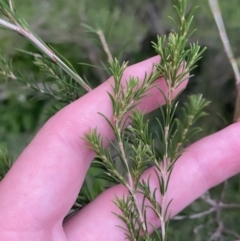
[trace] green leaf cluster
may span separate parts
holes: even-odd
[[[124,83],[123,76],[127,63],[120,64],[116,59],[110,63],[109,69],[114,79],[114,85],[112,85],[112,92],[108,94],[112,102],[113,118],[109,119],[103,116],[109,124],[114,134],[117,143],[107,140],[108,144],[114,149],[117,154],[112,158],[110,149],[105,149],[106,143],[104,137],[95,129],[86,134],[85,139],[89,144],[89,148],[96,153],[98,166],[103,166],[106,176],[111,177],[115,182],[120,183],[126,187],[130,196],[116,197],[114,202],[122,212],[122,215],[117,215],[125,224],[127,228],[123,227],[127,239],[132,240],[150,240],[149,231],[149,224],[145,217],[148,209],[152,209],[161,222],[161,239],[166,241],[167,231],[167,223],[169,219],[171,211],[170,202],[166,202],[165,198],[174,165],[184,150],[184,147],[192,136],[200,131],[200,128],[194,125],[198,119],[206,115],[203,110],[209,103],[200,95],[191,95],[181,109],[182,117],[177,118],[175,114],[179,104],[177,100],[174,100],[174,93],[177,89],[188,77],[190,72],[196,67],[196,63],[201,57],[205,49],[201,50],[198,44],[193,42],[187,50],[188,36],[189,29],[193,18],[193,12],[189,17],[185,17],[186,5],[186,1],[175,1],[177,13],[179,18],[179,33],[173,31],[167,36],[158,37],[157,43],[153,43],[153,47],[161,58],[161,62],[155,66],[156,70],[153,69],[150,76],[145,76],[144,81],[131,77]],[[144,121],[144,114],[136,108],[139,101],[146,96],[151,88],[159,88],[159,93],[163,95],[166,103],[166,107],[160,107],[161,121],[158,120],[160,131],[157,135],[160,147],[155,147],[153,136],[149,132],[148,121]],[[141,178],[146,169],[152,166],[158,180],[159,187],[152,191],[150,187],[151,180],[151,176],[146,180]],[[159,77],[164,77],[168,89],[166,94],[153,82]],[[143,202],[139,202],[137,198],[137,194],[142,194],[144,198]],[[122,170],[119,169],[118,163],[120,161]],[[160,202],[157,197],[158,195],[162,196]]]
[[[96,153],[94,165],[104,171],[104,175],[98,177],[114,183],[121,183],[127,188],[129,195],[122,197],[117,197],[114,201],[121,211],[123,215],[116,215],[124,222],[123,228],[128,240],[153,240],[149,234],[150,225],[146,218],[146,214],[149,209],[153,210],[161,222],[161,231],[153,227],[158,234],[158,239],[166,240],[168,223],[171,211],[171,202],[165,201],[165,195],[168,189],[168,185],[174,165],[183,152],[192,136],[197,134],[202,129],[196,126],[198,120],[206,115],[203,109],[210,103],[200,95],[191,95],[183,104],[174,99],[176,90],[190,75],[192,70],[196,69],[196,63],[201,57],[205,49],[201,49],[197,42],[188,45],[188,38],[192,35],[191,26],[193,18],[193,11],[187,14],[187,0],[175,0],[175,6],[177,21],[173,20],[178,30],[172,32],[167,36],[157,37],[157,42],[153,44],[153,48],[161,58],[161,62],[153,67],[152,73],[141,80],[133,76],[127,80],[122,78],[127,67],[127,62],[120,63],[116,58],[109,62],[108,72],[112,74],[114,79],[112,91],[108,93],[113,109],[113,119],[108,119],[103,116],[111,127],[116,141],[107,140],[95,129],[86,134],[85,139],[88,143],[88,147]],[[34,53],[34,63],[46,80],[42,83],[14,71],[9,63],[4,60],[1,74],[8,78],[15,78],[38,92],[54,98],[58,101],[66,104],[79,98],[84,92],[79,85],[74,68],[64,58],[63,65],[56,64],[52,58]],[[149,121],[144,119],[145,113],[141,112],[136,108],[151,88],[159,88],[159,94],[164,96],[166,107],[160,107],[160,116],[157,122],[161,132],[149,133]],[[158,179],[159,187],[151,191],[151,176],[147,180],[141,178],[148,167],[153,167]],[[15,10],[11,9],[8,1],[1,1],[5,16],[9,17],[8,13],[13,12],[13,17],[20,19]],[[164,77],[169,91],[165,94],[154,81],[160,77]],[[85,25],[92,33],[97,33],[98,28]],[[79,197],[79,202],[87,203],[91,198],[89,192],[87,200]],[[22,20],[17,22],[24,28],[29,29],[26,23]],[[139,194],[145,196],[142,203],[137,198]],[[180,110],[181,115],[177,116],[177,110]],[[156,197],[161,196],[160,202]],[[54,52],[57,51],[45,46]],[[7,160],[6,155],[2,160]],[[7,170],[6,165],[3,170]],[[157,137],[155,140],[154,133]]]

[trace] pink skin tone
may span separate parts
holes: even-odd
[[[84,178],[94,156],[92,152],[84,147],[85,143],[81,138],[89,129],[97,127],[98,131],[108,138],[114,138],[106,121],[96,112],[100,112],[111,119],[112,115],[111,103],[105,91],[111,91],[107,81],[83,97],[64,108],[51,118],[42,128],[23,152],[0,184],[0,241],[20,240],[29,241],[75,241],[79,240],[90,241],[103,241],[108,240],[117,241],[124,240],[124,232],[115,226],[123,224],[111,212],[118,212],[112,201],[115,195],[121,197],[126,191],[123,186],[118,185],[105,191],[91,203],[63,224],[63,219],[76,199]],[[236,174],[240,171],[240,123],[236,123],[191,145],[178,161],[172,175],[167,195],[167,200],[173,199],[171,206],[172,215],[176,214],[209,189]],[[159,57],[155,57],[129,67],[124,74],[124,80],[131,76],[137,76],[142,79],[145,73],[150,73],[153,64],[160,61]],[[164,104],[164,100],[158,90],[152,88],[150,97],[145,98],[139,109],[149,112],[156,108],[159,103]],[[143,179],[152,173],[151,185],[152,189],[157,186],[155,173],[150,169],[144,175]],[[159,225],[155,216],[149,212],[148,216],[149,222]],[[165,93],[167,89],[163,79],[159,79],[158,82]],[[177,91],[181,90],[186,86],[187,81],[179,87]]]

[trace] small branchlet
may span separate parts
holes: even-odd
[[[53,63],[48,59],[38,54],[30,53],[26,53],[33,56],[34,58],[33,64],[39,69],[41,75],[45,77],[44,81],[38,81],[32,76],[26,76],[21,72],[13,69],[11,63],[4,55],[0,54],[0,75],[4,77],[7,80],[11,80],[21,82],[28,89],[34,90],[36,94],[40,93],[42,95],[53,98],[59,102],[66,104],[70,103],[81,97],[84,93],[84,90],[80,87],[78,83],[76,82],[69,76],[57,65]]]

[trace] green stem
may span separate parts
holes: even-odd
[[[144,232],[145,234],[147,230],[147,229],[145,224],[143,214],[140,207],[139,206],[134,185],[134,181],[131,174],[128,162],[126,156],[125,149],[124,151],[123,143],[121,139],[121,131],[120,124],[117,120],[116,122],[116,134],[117,134],[116,138],[118,142],[120,151],[126,167],[127,167],[127,173],[128,181],[127,188],[131,195],[134,201],[137,212],[139,216],[139,222]],[[118,117],[116,117],[116,120],[120,118]]]

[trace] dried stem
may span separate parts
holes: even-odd
[[[176,220],[191,219],[198,219],[206,216],[216,211],[215,210],[215,209],[216,208],[212,207],[206,211],[205,211],[198,213],[194,214],[187,216],[189,215],[183,216],[176,216],[173,218],[171,219]]]
[[[237,91],[237,95],[235,107],[234,120],[235,122],[240,121],[240,74],[237,63],[236,59],[234,57],[229,41],[225,28],[218,2],[217,0],[209,0],[209,4],[216,23],[218,28],[220,37],[221,39],[228,58],[233,70],[235,78],[236,87]]]
[[[108,61],[113,61],[113,58],[111,52],[107,43],[106,39],[102,30],[100,30],[96,31],[96,32],[100,40],[103,47],[104,51],[106,54],[108,58]]]

